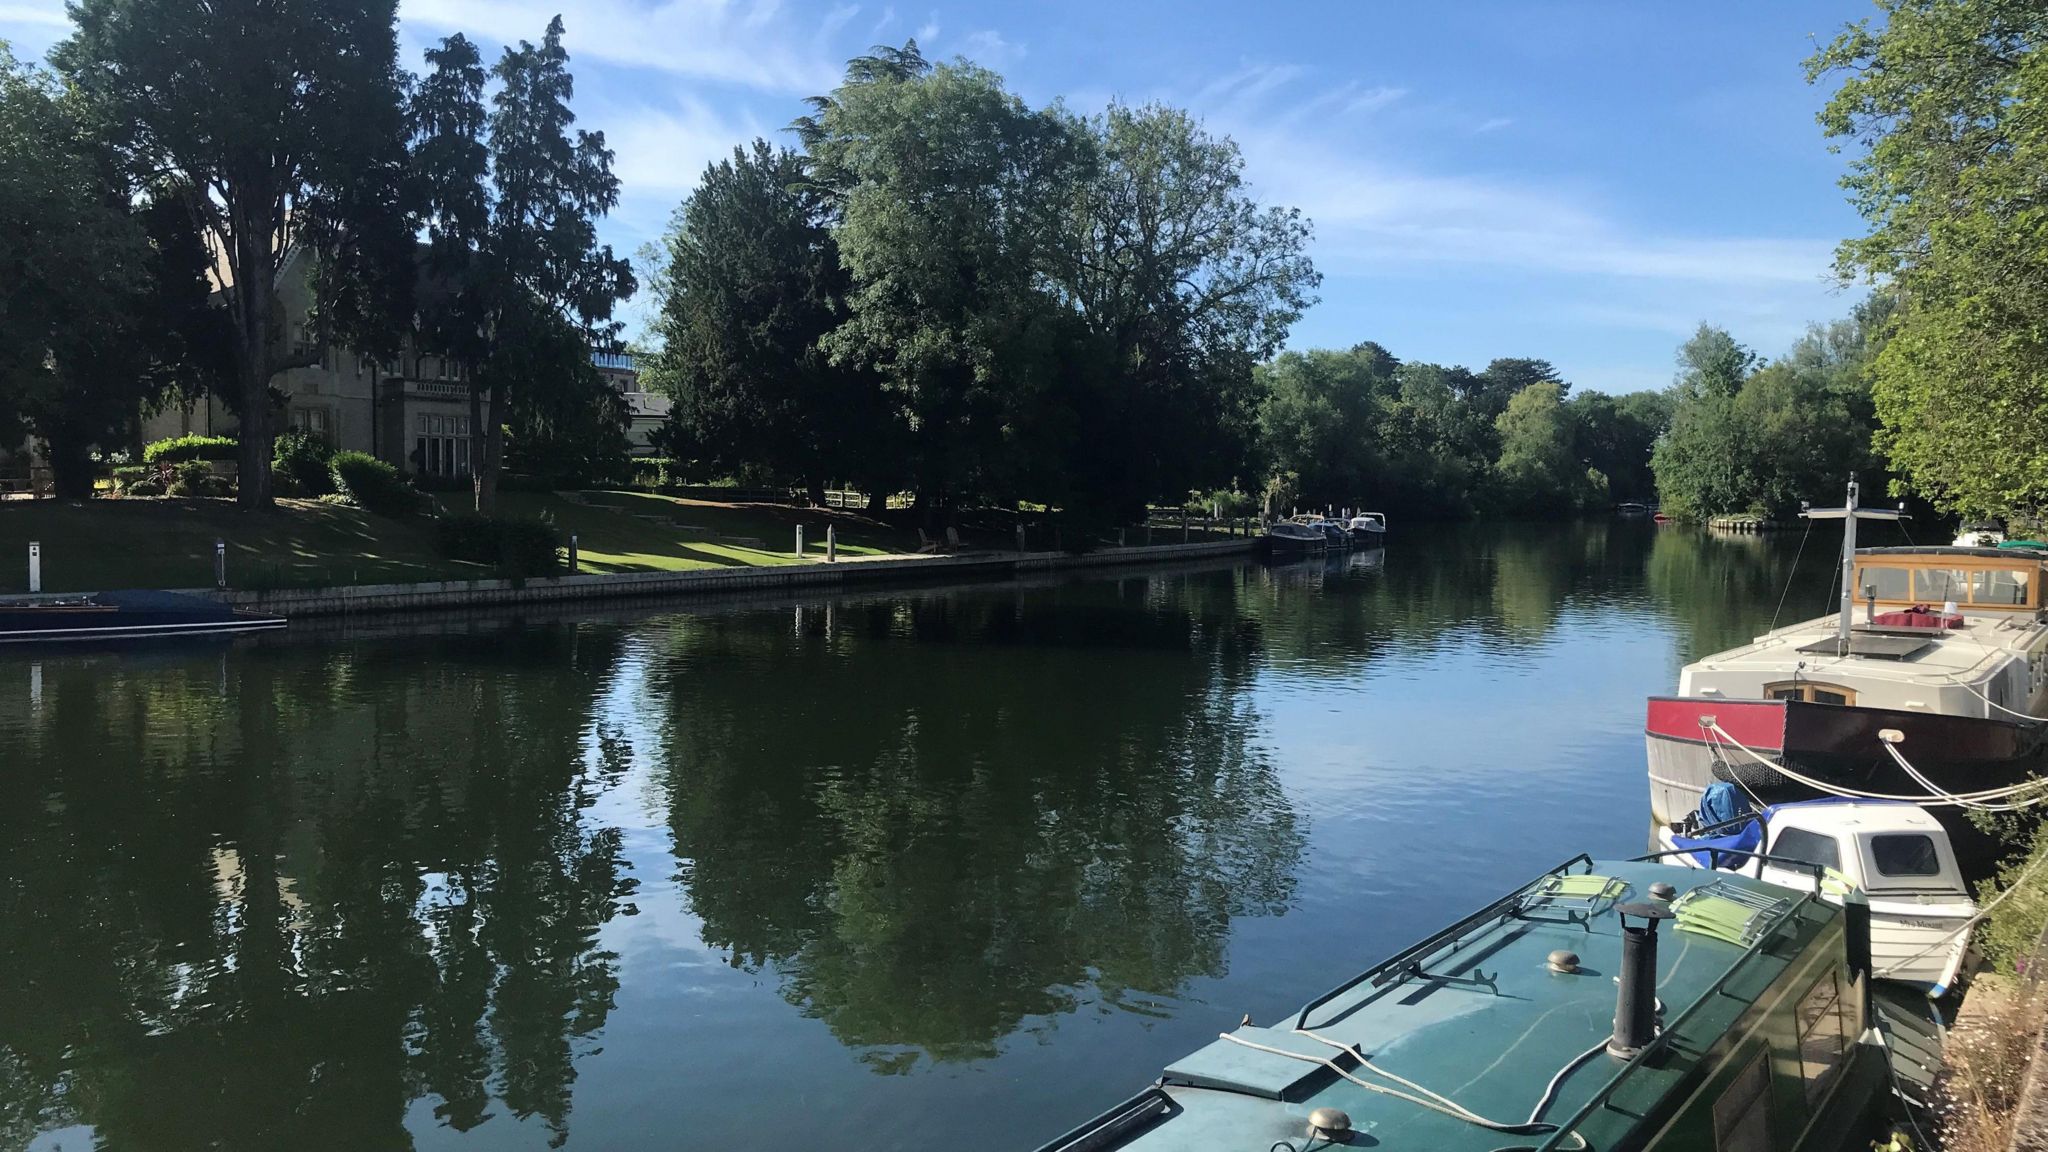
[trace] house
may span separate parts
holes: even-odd
[[[317,435],[338,450],[365,451],[411,474],[452,479],[469,475],[471,459],[480,452],[465,366],[421,351],[408,336],[397,359],[384,362],[346,349],[330,348],[317,364],[281,372],[271,384],[285,396],[275,413],[275,429],[300,428]],[[648,436],[669,414],[668,398],[642,392],[631,354],[594,352],[592,359],[605,379],[621,390],[633,415],[629,436],[636,454],[648,454]],[[209,398],[144,416],[142,423],[143,443],[186,434],[233,435],[238,419],[216,396]],[[280,276],[282,306],[300,349],[308,348],[312,292],[302,252],[293,253]]]

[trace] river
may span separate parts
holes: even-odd
[[[601,611],[541,619],[421,620],[180,647],[0,656],[0,1149],[745,1149],[825,1139],[842,1149],[1030,1148],[1151,1081],[1162,1065],[1250,1015],[1261,1023],[1572,853],[1637,854],[1646,840],[1641,698],[1671,688],[1680,663],[1763,630],[1786,589],[1797,539],[1731,539],[1622,521],[1568,525],[1397,526],[1386,551],[1283,568],[1222,564],[1037,582]],[[1785,621],[1824,612],[1833,541],[1817,531],[1791,586]]]

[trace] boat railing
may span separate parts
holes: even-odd
[[[1098,1152],[1141,1127],[1145,1127],[1177,1110],[1179,1106],[1159,1084],[1154,1084],[1077,1127],[1040,1146],[1037,1152]]]
[[[1454,949],[1462,944],[1464,935],[1484,922],[1502,920],[1522,909],[1524,899],[1530,890],[1548,878],[1566,873],[1575,866],[1582,864],[1590,871],[1593,865],[1591,855],[1581,853],[1541,873],[1510,893],[1480,908],[1434,934],[1406,947],[1308,1002],[1298,1013],[1293,1026],[1297,1030],[1307,1028],[1309,1018],[1313,1012],[1362,984],[1370,983],[1377,988],[1415,973],[1421,960],[1448,947]]]
[[[1719,996],[1736,974],[1743,971],[1778,936],[1778,928],[1817,899],[1812,893],[1795,893],[1796,897],[1702,993],[1692,1004],[1667,1023],[1651,1042],[1645,1045],[1590,1096],[1587,1102],[1566,1119],[1557,1122],[1556,1130],[1530,1152],[1555,1152],[1575,1137],[1575,1130],[1599,1109],[1611,1107],[1612,1096],[1625,1080],[1646,1064],[1660,1057],[1661,1051],[1691,1018]],[[1635,858],[1639,862],[1650,862],[1676,853],[1668,850]],[[1583,1146],[1583,1140],[1573,1146]]]

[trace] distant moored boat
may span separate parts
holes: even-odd
[[[0,643],[99,641],[210,635],[280,628],[288,623],[281,617],[254,613],[185,594],[156,591],[120,591],[65,596],[10,597],[0,600]]]

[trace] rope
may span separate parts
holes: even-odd
[[[1774,612],[1768,632],[1775,631],[1780,616],[1799,566],[1800,560],[1803,556],[1803,551],[1812,530],[1813,520],[1808,519],[1797,550],[1793,564],[1788,571],[1780,599]]]
[[[1953,799],[1960,806],[1986,812],[2003,812],[2016,811],[2035,806],[2048,800],[2048,792],[2041,792],[2037,781],[2030,780],[2014,787],[2007,794],[2025,788],[2036,788],[2037,794],[2032,798],[2018,803],[2002,805],[1981,802],[1958,795]],[[1883,744],[1891,757],[1914,781],[1936,794],[1943,794],[1940,789],[1917,770],[1890,741]]]
[[[1332,1057],[1320,1057],[1261,1044],[1231,1033],[1219,1033],[1220,1038],[1257,1051],[1324,1066],[1345,1080],[1365,1090],[1397,1098],[1476,1126],[1512,1135],[1538,1135],[1556,1132],[1557,1126],[1532,1118],[1522,1123],[1505,1123],[1483,1117],[1448,1098],[1373,1064],[1357,1046],[1344,1044],[1304,1029],[1295,1029],[1296,1033],[1333,1047],[1352,1056],[1362,1069],[1412,1089],[1423,1095],[1415,1095],[1365,1080],[1345,1069]],[[1572,1131],[1578,1152],[1591,1147],[1584,1138]],[[1588,1057],[1580,1056],[1559,1073],[1557,1079]],[[1546,1088],[1545,1097],[1538,1106],[1547,1105],[1551,1090]]]
[[[1915,796],[1867,792],[1826,783],[1801,774],[1750,749],[1715,722],[1708,725],[1708,730],[1725,739],[1757,762],[1797,782],[1824,793],[1850,798],[1900,801],[1928,806],[1947,806],[1966,805],[1971,801],[1994,800],[2028,789],[2041,787],[2040,782],[2031,780],[2018,785],[1969,793],[1947,793],[1932,787],[1933,795]]]

